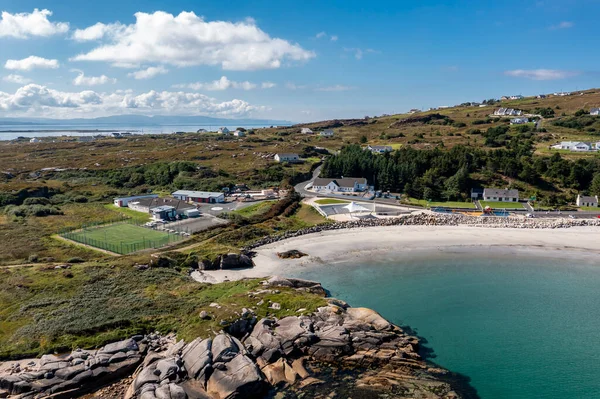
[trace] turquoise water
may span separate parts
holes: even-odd
[[[399,260],[385,260],[359,264],[343,263],[309,268],[295,272],[296,276],[320,281],[335,296],[353,305],[373,308],[396,324],[409,326],[429,342],[425,345],[434,350],[434,363],[469,377],[472,385],[483,399],[508,398],[600,398],[600,263],[590,259],[576,262],[554,257],[541,258],[519,256],[515,254],[483,254],[451,253],[425,257],[413,256]]]

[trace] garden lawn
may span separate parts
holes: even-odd
[[[172,235],[166,232],[151,229],[125,223],[118,223],[110,225],[94,227],[89,229],[81,230],[65,234],[64,237],[84,244],[121,254],[125,254],[148,248],[158,248],[181,239],[179,236]]]
[[[427,200],[411,198],[407,198],[409,199],[405,202],[411,205],[426,207],[428,206],[433,207],[459,208],[475,209],[474,203],[470,202],[453,201],[439,202],[428,202]]]
[[[524,209],[523,205],[521,203],[517,202],[512,202],[490,201],[480,201],[480,203],[484,209],[487,205],[488,206],[493,209]]]
[[[350,202],[348,201],[336,199],[332,199],[328,198],[326,199],[321,199],[315,200],[315,203],[323,205],[338,204],[346,204]]]

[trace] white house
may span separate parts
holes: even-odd
[[[547,96],[543,94],[541,94],[537,96],[537,99],[545,99]]]
[[[214,192],[193,191],[189,190],[179,190],[172,193],[173,198],[183,201],[191,202],[210,203],[221,203],[225,201],[224,193]]]
[[[518,116],[522,115],[522,111],[520,110],[513,109],[507,108],[500,108],[494,112],[494,115],[499,116]]]
[[[525,98],[521,95],[513,95],[509,97],[512,100],[516,100]]]
[[[410,109],[408,113],[411,114],[418,113],[422,111],[419,109]]]
[[[583,152],[587,151],[591,151],[598,148],[597,144],[592,146],[592,143],[587,142],[565,141],[551,147],[554,149],[559,149],[573,151],[579,151]]]
[[[483,197],[484,201],[512,202],[519,202],[519,191],[516,189],[504,189],[484,188]]]
[[[205,129],[201,128],[197,130],[197,133],[205,133],[209,132]]]
[[[322,137],[333,137],[334,135],[334,130],[332,129],[327,129],[322,131],[318,134]]]
[[[387,146],[369,145],[365,148],[375,154],[382,154],[387,152],[391,152],[393,150],[391,146]]]
[[[516,125],[529,123],[529,119],[525,117],[521,118],[515,118],[511,119],[510,124],[512,125]]]
[[[342,178],[344,177],[336,179],[326,178],[316,178],[313,182],[312,186],[314,190],[320,191],[341,192],[360,192],[369,189],[366,178]]]
[[[236,130],[233,134],[234,136],[239,137],[245,137],[246,135],[246,133],[242,131],[238,130]]]
[[[278,162],[299,162],[300,158],[298,154],[290,153],[279,153],[274,156],[274,159]]]
[[[302,128],[301,131],[302,134],[313,134],[313,131],[309,128]]]
[[[39,141],[39,139],[38,139],[34,137],[35,138],[31,138],[30,141],[30,143],[38,143]]]
[[[590,115],[597,116],[599,116],[600,114],[600,108],[591,108],[590,113]]]
[[[577,198],[576,203],[578,207],[584,207],[582,206],[589,207],[598,207],[598,196],[588,196],[578,195]]]
[[[230,130],[226,127],[220,127],[217,132],[217,133],[221,134],[228,135],[230,134]]]

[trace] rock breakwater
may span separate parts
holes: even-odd
[[[331,223],[326,223],[294,231],[289,231],[280,235],[266,236],[243,248],[243,252],[249,252],[256,248],[283,240],[300,236],[327,231],[357,228],[399,226],[466,226],[492,228],[544,229],[553,229],[592,226],[600,226],[600,219],[569,219],[565,218],[557,219],[529,219],[514,217],[473,217],[461,215],[416,214],[393,218],[387,218],[381,219],[373,218]]]

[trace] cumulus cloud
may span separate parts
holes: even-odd
[[[524,78],[534,80],[558,80],[567,78],[579,75],[579,72],[571,71],[560,70],[546,69],[541,69],[527,70],[520,69],[514,70],[505,71],[505,75],[513,77]]]
[[[150,115],[168,114],[195,115],[209,115],[235,117],[243,117],[257,111],[264,111],[266,107],[252,105],[245,101],[237,99],[221,102],[215,99],[199,93],[177,92],[161,91],[163,92],[151,91],[137,95],[129,90],[117,90],[112,93],[99,93],[89,90],[78,92],[65,92],[34,84],[29,84],[20,88],[14,93],[0,92],[0,111],[8,115],[30,115],[64,117],[109,115],[131,113]]]
[[[138,80],[150,79],[161,74],[165,74],[168,73],[168,69],[162,66],[157,66],[159,67],[152,67],[134,72],[128,74],[128,76],[133,77]]]
[[[59,67],[59,62],[55,59],[46,59],[41,57],[35,56],[30,56],[26,58],[19,60],[14,60],[10,59],[5,62],[5,68],[11,70],[20,70],[27,71],[38,68],[43,69],[55,69]]]
[[[24,13],[12,14],[3,10],[0,20],[0,37],[11,37],[20,39],[24,39],[32,37],[46,37],[67,32],[70,24],[62,22],[50,22],[48,18],[53,13],[46,9],[43,10],[35,9],[32,13]]]
[[[100,40],[106,36],[111,35],[117,34],[123,31],[126,27],[119,23],[109,24],[97,23],[93,25],[84,29],[76,29],[73,35],[73,39],[80,42]]]
[[[315,89],[316,91],[329,92],[335,92],[346,91],[355,89],[354,87],[341,85],[333,85],[335,86],[331,86],[319,87]]]
[[[290,90],[300,90],[305,89],[308,87],[305,85],[298,85],[292,82],[287,82],[284,87]]]
[[[109,78],[109,77],[105,75],[97,76],[85,76],[84,72],[77,70],[73,70],[73,72],[78,72],[78,76],[73,79],[73,84],[77,86],[90,86],[101,85],[109,83],[113,83],[113,84],[117,82],[117,80],[113,78]]]
[[[31,79],[25,78],[24,76],[16,74],[10,74],[6,76],[4,76],[2,80],[6,82],[20,84],[26,84],[31,82]]]
[[[186,88],[194,90],[220,91],[230,89],[252,90],[258,88],[258,84],[247,81],[240,82],[231,80],[224,76],[219,79],[211,82],[198,82],[174,85],[173,88]],[[271,82],[264,82],[260,84],[260,88],[267,89],[272,88],[276,86],[276,84]]]
[[[559,23],[560,24],[550,26],[550,28],[551,30],[568,29],[574,26],[573,22],[567,21],[563,21]]]
[[[104,42],[98,47],[87,53],[77,55],[73,60],[80,61],[104,61],[118,65],[127,64],[162,63],[177,66],[188,66],[203,65],[220,66],[226,70],[249,70],[278,68],[286,61],[306,61],[314,57],[314,53],[280,38],[272,38],[258,27],[253,19],[235,23],[224,21],[206,21],[192,12],[182,12],[176,16],[160,10],[151,14],[141,12],[135,13],[136,23],[124,26],[117,24],[96,26],[95,31],[86,31],[92,27],[84,29],[87,33],[79,33],[80,37],[102,38]]]

